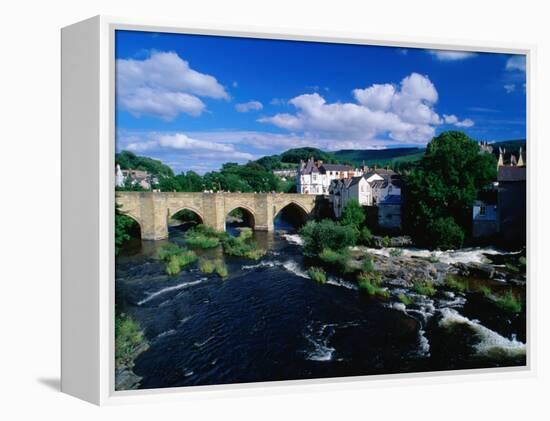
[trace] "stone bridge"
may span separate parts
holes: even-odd
[[[140,226],[142,239],[151,240],[160,240],[168,237],[168,222],[170,218],[180,211],[186,209],[191,211],[198,215],[204,224],[220,231],[225,231],[225,221],[228,214],[235,209],[239,208],[244,210],[250,217],[254,230],[272,231],[274,226],[274,219],[281,210],[288,207],[293,207],[301,213],[304,219],[309,218],[316,206],[316,195],[277,193],[197,193],[175,192],[116,192],[116,203],[120,205],[119,211],[135,220]]]

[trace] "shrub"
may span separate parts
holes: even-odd
[[[156,257],[160,260],[165,261],[169,261],[171,257],[176,255],[183,251],[184,249],[173,243],[168,243],[164,245],[158,250]]]
[[[211,227],[207,226],[203,224],[198,224],[200,225],[195,226],[191,231],[202,234],[208,237],[217,237],[223,234],[224,233],[219,232],[215,229]]]
[[[432,283],[427,281],[422,281],[424,282],[419,282],[415,284],[414,288],[417,293],[422,295],[431,296],[435,295],[436,294],[436,290]]]
[[[252,238],[253,234],[253,230],[251,228],[247,227],[240,229],[239,238],[238,236],[239,240],[244,241],[248,240],[248,239]]]
[[[402,255],[403,253],[404,252],[400,249],[396,248],[393,248],[389,251],[389,255],[392,257],[398,257]]]
[[[399,301],[405,305],[410,305],[412,302],[412,300],[403,293],[400,293],[397,297]]]
[[[168,262],[166,266],[166,273],[171,276],[177,275],[181,270],[176,256],[172,256]]]
[[[304,254],[310,257],[318,256],[328,244],[332,250],[339,251],[355,244],[357,239],[357,235],[356,231],[353,227],[340,225],[330,220],[326,219],[319,222],[313,221],[308,222],[305,226],[300,229],[300,234],[304,241]]]
[[[326,275],[325,271],[321,268],[315,267],[310,267],[308,271],[308,273],[311,279],[317,282],[322,284],[326,283],[327,278]]]
[[[227,267],[223,261],[218,259],[215,263],[215,270],[218,276],[222,277],[220,278],[224,278],[228,277],[228,271]]]
[[[208,237],[201,234],[195,234],[191,235],[186,235],[186,244],[191,247],[202,248],[204,249],[217,247],[220,243],[219,239],[214,237]]]
[[[372,256],[367,254],[363,260],[361,268],[363,272],[369,273],[374,271],[375,270],[372,259]]]
[[[386,235],[382,239],[382,246],[385,248],[387,248],[391,246],[391,241],[390,237]]]
[[[191,229],[187,232],[185,236],[186,244],[192,247],[203,248],[212,248],[217,247],[220,243],[220,239],[223,238],[223,233],[221,233],[212,228],[202,224],[200,224],[195,227]]]
[[[224,262],[220,259],[212,260],[206,259],[202,259],[199,263],[199,269],[202,273],[209,274],[215,273],[222,278],[226,278],[228,275],[228,271],[226,266]]]
[[[362,227],[359,233],[359,235],[358,242],[363,245],[367,246],[371,244],[371,239],[372,241],[373,236],[371,232],[368,227],[364,226],[365,227]]]
[[[343,250],[339,252],[333,250],[329,248],[325,248],[319,255],[319,259],[327,266],[331,269],[335,271],[340,273],[344,273],[348,271],[348,261],[349,259],[347,251]]]
[[[256,243],[246,243],[239,238],[229,237],[223,241],[223,245],[224,253],[233,256],[238,257],[242,257],[254,260],[257,260],[264,256],[266,252],[266,250],[259,248]]]
[[[364,223],[365,219],[365,214],[362,207],[359,202],[355,199],[350,199],[342,210],[342,216],[341,221],[342,225],[350,226],[358,230],[360,226]]]
[[[365,291],[368,295],[373,296],[378,296],[386,298],[390,297],[389,296],[389,292],[379,286],[380,282],[381,281],[379,277],[374,276],[371,274],[360,273],[358,276],[358,285],[361,290]]]
[[[166,267],[166,272],[172,276],[178,274],[181,270],[183,268],[191,263],[196,262],[197,258],[196,254],[190,250],[181,250],[179,254],[173,255],[170,257],[168,263]]]
[[[469,284],[467,280],[462,280],[458,278],[451,275],[447,275],[445,278],[445,285],[449,288],[456,291],[461,292],[463,293],[468,291],[469,289]]]
[[[510,290],[505,293],[497,297],[495,303],[502,309],[510,312],[517,313],[521,312],[523,307],[522,303],[518,297],[514,294],[512,290]]]
[[[132,361],[138,349],[145,343],[145,339],[143,333],[140,328],[139,324],[130,317],[124,314],[116,315],[115,322],[115,362],[117,369],[124,365],[128,366]]]
[[[380,273],[375,271],[371,271],[373,272],[361,272],[357,275],[357,279],[359,283],[364,282],[377,286],[379,286],[382,282],[382,277]]]
[[[215,265],[213,261],[208,259],[201,259],[199,262],[199,269],[202,273],[209,274],[213,273],[215,270]]]
[[[452,217],[447,217],[445,218],[438,218],[427,225],[426,230],[427,241],[432,247],[443,249],[454,249],[462,247],[464,240],[464,231],[455,221]]]

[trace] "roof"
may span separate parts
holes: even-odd
[[[326,171],[352,171],[354,167],[348,166],[350,165],[334,164],[325,164],[323,163],[320,167],[321,170]]]
[[[498,168],[497,180],[500,182],[507,182],[526,181],[526,167],[508,166],[502,166]]]
[[[379,203],[379,205],[401,205],[401,196],[399,195],[387,195],[384,200]]]
[[[358,176],[356,177],[352,177],[350,180],[348,187],[350,187],[354,185],[359,183],[364,177],[362,176]]]
[[[370,182],[371,187],[374,188],[378,189],[379,188],[384,188],[388,185],[387,181],[383,180],[375,180]]]
[[[301,169],[300,174],[308,174],[315,173],[319,172],[319,169],[315,166],[313,158],[310,158],[307,162],[307,163],[303,169]]]

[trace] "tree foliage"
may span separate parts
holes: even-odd
[[[363,209],[357,199],[353,199],[348,201],[342,211],[342,215],[341,222],[344,225],[348,225],[359,231],[361,227],[365,221],[365,214]]]
[[[464,232],[469,232],[471,225],[471,207],[480,189],[496,178],[496,161],[493,155],[480,152],[478,144],[462,132],[450,131],[441,134],[433,139],[428,145],[424,156],[416,169],[406,176],[403,193],[405,197],[404,216],[404,224],[418,244],[430,247],[448,248],[460,246],[464,238]],[[450,223],[449,227],[442,229],[445,222]]]
[[[115,161],[120,165],[121,169],[134,169],[146,171],[153,176],[168,177],[173,177],[174,174],[171,168],[158,160],[142,156],[138,156],[129,151],[123,151],[115,155]]]
[[[118,254],[122,245],[132,237],[129,233],[130,229],[137,223],[131,218],[125,215],[120,212],[120,206],[117,204],[115,207],[115,254]]]
[[[317,256],[326,248],[330,248],[335,251],[340,251],[355,244],[357,240],[357,232],[353,227],[341,225],[331,220],[326,219],[319,222],[313,221],[309,222],[300,229],[300,234],[304,241],[304,254],[311,257]]]

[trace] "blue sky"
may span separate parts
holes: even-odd
[[[217,169],[225,162],[242,162],[281,152],[293,147],[312,146],[327,150],[385,148],[408,146],[424,146],[434,135],[446,130],[462,130],[475,139],[491,141],[524,138],[526,129],[525,60],[523,56],[500,54],[271,40],[129,31],[116,31],[116,90],[117,150],[130,150],[138,154],[160,159],[178,172],[192,170],[202,173]]]

